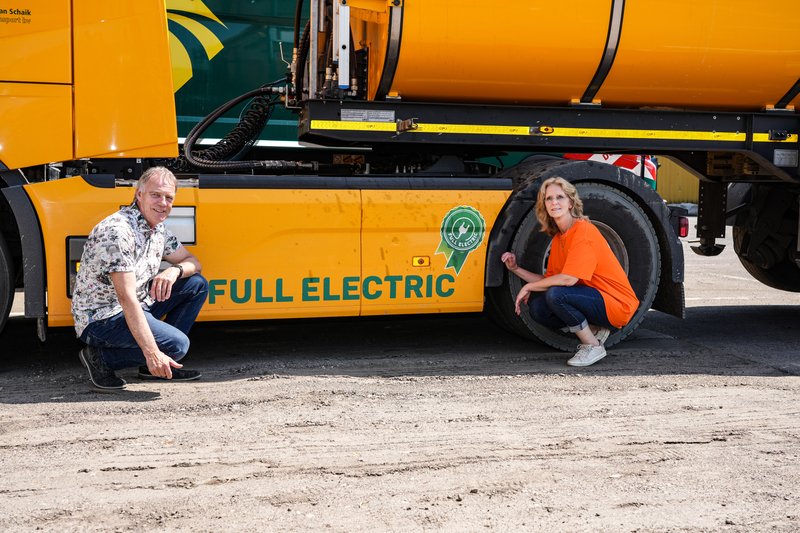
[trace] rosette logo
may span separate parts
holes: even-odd
[[[441,241],[434,255],[444,253],[447,262],[444,268],[454,268],[457,276],[459,274],[469,254],[481,245],[485,236],[486,224],[480,212],[469,206],[459,206],[450,210],[444,218],[440,229]]]

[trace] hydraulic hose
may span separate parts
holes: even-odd
[[[307,60],[310,44],[310,21],[308,21],[305,28],[298,53],[298,56],[294,81],[295,89],[295,97],[298,102],[303,99],[303,86],[305,79],[305,73]]]
[[[235,98],[220,107],[202,120],[194,127],[185,140],[182,157],[174,161],[171,166],[182,172],[193,169],[224,171],[256,169],[282,170],[306,168],[311,169],[313,165],[300,162],[273,160],[231,161],[232,157],[241,157],[249,146],[253,144],[271,116],[272,106],[283,103],[279,100],[270,100],[271,96],[276,94],[281,90],[272,86],[286,80],[279,80]],[[249,99],[253,99],[249,109],[232,131],[216,144],[210,148],[195,152],[191,151],[202,133],[221,116],[240,103]]]
[[[301,16],[303,4],[303,0],[298,0],[296,7],[295,19],[294,28],[294,49],[297,50],[300,42],[300,35],[299,33]]]

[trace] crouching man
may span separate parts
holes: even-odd
[[[183,369],[179,362],[186,354],[190,344],[187,335],[206,299],[208,283],[200,274],[201,266],[196,257],[187,250],[163,223],[171,211],[177,190],[177,179],[167,168],[155,167],[147,170],[139,179],[133,203],[101,221],[92,231],[85,245],[72,301],[72,312],[78,337],[87,345],[80,353],[80,359],[87,369],[92,383],[102,389],[116,389],[125,387],[125,381],[115,375],[115,371],[130,367],[139,367],[139,378],[184,381],[200,378],[200,372]],[[172,265],[158,274],[162,258]]]

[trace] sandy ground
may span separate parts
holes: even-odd
[[[0,531],[389,531],[393,532],[568,531],[617,532],[800,531],[800,296],[772,290],[749,278],[730,248],[717,258],[697,257],[687,249],[687,320],[680,320],[652,311],[634,337],[610,349],[608,358],[583,370],[565,366],[568,356],[506,334],[478,315],[197,324],[187,365],[204,371],[202,380],[189,383],[140,382],[132,370],[121,373],[130,385],[119,394],[94,393],[77,358],[77,345],[69,329],[50,329],[48,343],[38,344],[33,322],[12,318],[0,342]]]

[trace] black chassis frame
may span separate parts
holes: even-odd
[[[697,233],[701,243],[694,251],[704,255],[716,255],[721,249],[713,240],[724,237],[726,220],[736,212],[728,211],[726,196],[727,182],[769,182],[800,183],[798,164],[800,117],[790,109],[766,109],[759,112],[606,109],[594,104],[562,107],[510,106],[404,102],[399,100],[375,101],[310,100],[303,103],[298,121],[298,136],[301,141],[323,145],[369,147],[378,152],[450,154],[479,156],[506,151],[524,151],[550,153],[615,153],[656,154],[668,157],[701,180]],[[741,154],[761,168],[758,174],[709,174],[709,154]],[[361,127],[341,118],[344,110],[349,110],[349,117],[356,113],[395,117],[396,129]],[[469,127],[469,133],[445,128],[419,128],[422,124]],[[317,127],[318,121],[348,123],[350,128]],[[518,128],[500,133],[492,132],[494,126]],[[786,153],[792,165],[786,166]]]

